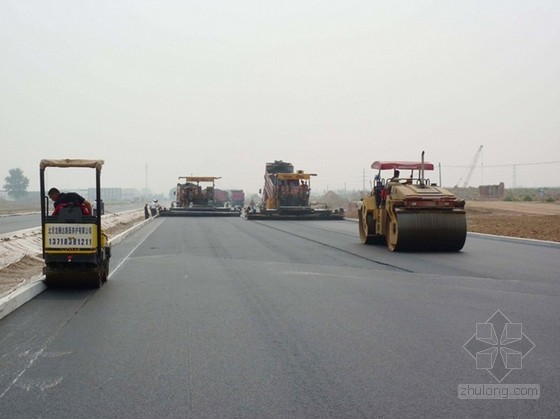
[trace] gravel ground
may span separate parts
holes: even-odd
[[[498,201],[494,202],[470,201],[466,204],[468,231],[490,234],[560,242],[560,205],[556,203],[518,202],[510,202]]]

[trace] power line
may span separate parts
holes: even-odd
[[[518,163],[512,164],[492,165],[485,165],[485,167],[503,167],[520,166],[539,165],[555,164],[559,164],[560,162],[560,161],[548,161],[550,162],[546,162],[526,163]]]
[[[560,160],[556,161],[541,162],[525,163],[515,163],[507,164],[489,165],[485,164],[484,166],[485,168],[494,167],[504,167],[521,166],[538,165],[559,164],[560,164]],[[467,168],[472,166],[458,165],[442,165],[443,168]]]

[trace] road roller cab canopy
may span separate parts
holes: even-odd
[[[371,166],[372,169],[385,170],[423,170],[434,170],[434,166],[432,163],[426,162],[400,161],[375,161]]]
[[[210,182],[214,183],[216,179],[221,179],[221,177],[203,176],[204,177],[198,176],[185,176],[177,178],[180,179],[185,179],[186,182],[197,182],[195,183],[204,182]]]
[[[48,167],[73,168],[94,168],[100,171],[105,161],[101,160],[73,159],[44,159],[40,161],[40,169],[43,170]]]

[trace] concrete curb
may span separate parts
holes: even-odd
[[[116,245],[138,229],[151,222],[156,218],[160,216],[156,214],[156,216],[148,218],[143,221],[140,222],[129,229],[123,232],[109,240],[110,245]]]
[[[467,232],[468,235],[477,236],[494,240],[499,240],[515,242],[524,242],[532,244],[538,244],[547,247],[560,247],[560,242],[551,241],[536,239],[525,238],[510,236],[506,236],[490,234],[474,232]]]
[[[43,281],[45,277],[42,276],[35,281],[18,288],[0,299],[0,320],[26,303],[47,289],[46,285]],[[125,239],[125,238],[157,217],[156,215],[137,224],[109,240],[110,245],[114,245]]]
[[[11,293],[0,299],[0,320],[15,310],[44,291],[47,287],[42,280],[43,276],[36,281],[21,287]]]

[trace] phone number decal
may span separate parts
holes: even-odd
[[[96,231],[95,226],[90,225],[70,224],[57,224],[53,225],[45,225],[45,246],[52,249],[65,249],[69,248],[80,249],[90,249],[96,246],[95,233]]]
[[[48,237],[48,247],[59,247],[64,248],[68,247],[83,248],[91,248],[93,244],[92,238],[66,237]]]

